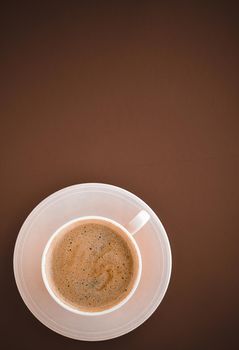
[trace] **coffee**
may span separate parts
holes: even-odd
[[[46,261],[46,273],[51,288],[60,300],[77,309],[84,311],[102,311],[115,305],[125,298],[132,288],[136,274],[137,267],[134,248],[131,242],[119,229],[102,224],[92,222],[75,224],[75,226],[67,229],[55,237],[47,254]]]

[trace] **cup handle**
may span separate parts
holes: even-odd
[[[133,235],[137,232],[147,223],[150,218],[150,216],[145,210],[141,210],[126,226],[126,229]]]

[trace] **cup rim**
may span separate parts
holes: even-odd
[[[62,307],[68,311],[72,312],[79,315],[92,316],[98,316],[107,314],[117,310],[129,301],[135,292],[139,284],[141,278],[142,272],[142,259],[140,251],[137,242],[133,236],[124,226],[117,222],[111,219],[101,216],[97,216],[91,215],[89,216],[82,216],[68,221],[57,229],[53,233],[48,240],[44,248],[41,259],[41,273],[45,287],[52,298]],[[47,278],[45,266],[46,264],[46,256],[51,244],[53,240],[62,230],[75,223],[79,221],[84,221],[87,220],[93,220],[104,221],[112,224],[117,227],[127,235],[133,245],[135,249],[138,261],[138,268],[136,277],[133,286],[130,291],[128,295],[117,304],[105,310],[99,311],[85,311],[74,308],[60,300],[51,288]]]

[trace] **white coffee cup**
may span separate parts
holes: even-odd
[[[124,305],[128,301],[129,301],[135,292],[139,284],[141,278],[142,270],[142,260],[140,250],[136,241],[133,235],[137,232],[149,221],[150,215],[146,211],[142,210],[128,223],[124,226],[113,220],[105,217],[99,216],[85,216],[74,219],[66,223],[56,230],[52,235],[48,241],[43,252],[42,256],[41,267],[42,277],[46,288],[50,295],[60,306],[69,311],[77,314],[90,316],[103,315],[109,313],[118,309]],[[47,277],[46,268],[46,257],[49,249],[52,243],[54,238],[64,230],[68,229],[76,224],[83,223],[87,223],[91,222],[103,224],[109,226],[113,229],[116,228],[118,232],[125,236],[131,243],[136,253],[137,265],[136,263],[137,268],[136,275],[133,286],[127,296],[117,304],[109,308],[102,311],[92,312],[80,310],[73,307],[62,300],[55,294],[51,287]]]

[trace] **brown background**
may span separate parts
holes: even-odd
[[[239,167],[238,24],[238,10],[232,3],[191,5],[182,3],[167,8],[150,2],[99,2],[51,3],[39,6],[34,2],[14,5],[1,11],[1,135],[0,139],[1,167],[0,175],[1,183],[0,257],[1,283],[1,341],[6,349],[121,349],[126,347],[141,349],[236,349],[238,345],[238,261],[239,231],[238,216],[239,196],[238,185]],[[12,269],[12,257],[15,240],[22,223],[31,210],[46,196],[63,187],[81,182],[102,182],[114,184],[130,190],[146,201],[160,217],[166,228],[172,246],[173,260],[173,272],[169,290],[161,305],[148,321],[131,333],[108,342],[92,343],[80,342],[65,338],[49,330],[33,317],[22,301],[15,285]]]

